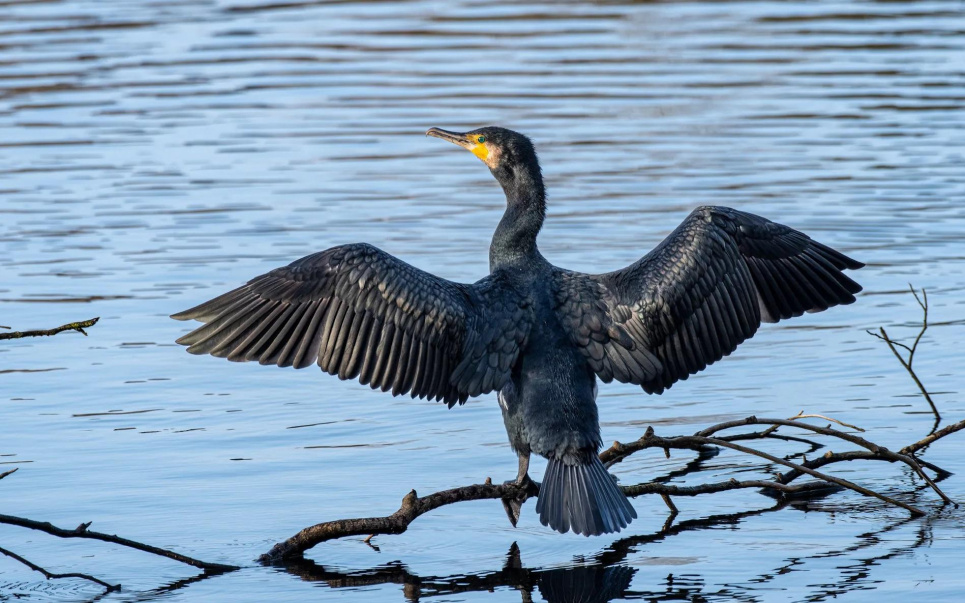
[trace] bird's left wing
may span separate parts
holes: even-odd
[[[605,382],[615,380],[641,385],[648,393],[658,393],[725,356],[757,331],[762,320],[772,322],[853,302],[861,287],[841,272],[864,265],[791,228],[748,213],[722,207],[699,207],[652,252],[627,268],[598,276],[565,271],[556,272],[554,280],[557,316],[594,371]]]
[[[245,285],[191,309],[172,316],[178,320],[194,319],[207,323],[177,340],[195,354],[209,354],[235,361],[249,361],[301,368],[317,363],[323,370],[342,379],[354,379],[384,391],[446,401],[450,405],[499,388],[509,379],[510,370],[526,340],[531,322],[529,306],[497,272],[471,285],[455,283],[424,272],[366,243],[330,248],[253,279]]]

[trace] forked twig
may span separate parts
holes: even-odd
[[[941,416],[933,400],[913,368],[914,357],[920,342],[928,327],[928,303],[927,292],[923,287],[920,298],[913,286],[909,284],[910,291],[923,312],[922,326],[911,347],[890,338],[884,327],[879,327],[878,334],[868,329],[867,333],[885,342],[894,355],[909,374],[929,404],[936,419],[940,420]],[[907,361],[898,351],[898,347],[902,348],[908,352]]]

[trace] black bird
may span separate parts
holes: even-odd
[[[432,128],[426,133],[470,150],[488,166],[506,194],[507,206],[490,246],[490,275],[471,285],[451,282],[418,269],[364,242],[339,246],[303,258],[251,280],[247,284],[173,317],[206,323],[178,340],[192,353],[299,368],[316,363],[323,371],[386,391],[444,401],[450,406],[496,390],[510,442],[519,459],[518,481],[525,484],[531,452],[549,459],[536,506],[541,522],[559,531],[595,535],[621,530],[637,514],[597,456],[601,439],[596,402],[596,379],[637,384],[655,395],[729,354],[764,322],[773,322],[853,302],[861,287],[841,271],[864,265],[790,227],[726,207],[700,207],[650,253],[624,269],[594,276],[554,267],[540,253],[535,242],[545,218],[545,189],[534,146],[526,136],[500,127],[485,127],[464,134]],[[518,504],[509,515],[516,524]]]

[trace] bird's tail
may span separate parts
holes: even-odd
[[[542,524],[564,533],[571,529],[575,532],[586,536],[618,532],[638,516],[631,504],[595,454],[588,454],[585,459],[550,459],[541,485],[536,508]]]

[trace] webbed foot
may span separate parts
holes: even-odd
[[[524,473],[516,479],[503,482],[506,484],[515,484],[523,487],[522,494],[515,498],[505,498],[501,499],[505,511],[509,520],[513,527],[516,527],[520,516],[522,507],[529,495],[529,491],[533,489],[538,490],[539,484],[535,482],[529,477],[527,473]]]

